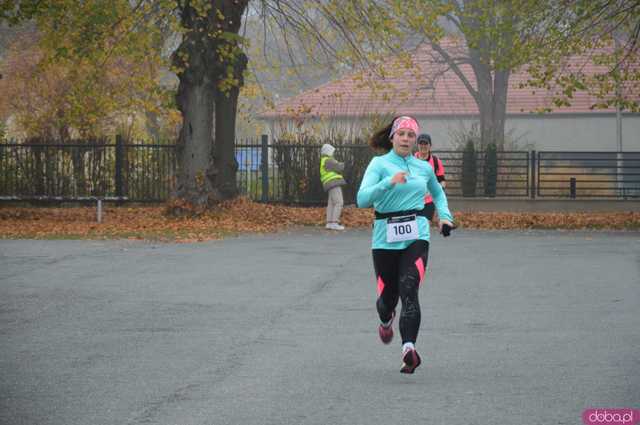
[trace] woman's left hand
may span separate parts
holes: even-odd
[[[444,219],[440,219],[442,220],[439,220],[439,228],[440,232],[444,237],[448,237],[449,236],[451,231],[454,227],[452,222],[448,220]]]

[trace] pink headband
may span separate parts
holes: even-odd
[[[407,116],[400,116],[394,121],[391,130],[389,138],[392,138],[395,132],[401,128],[411,129],[416,135],[419,133],[419,126],[415,119]]]

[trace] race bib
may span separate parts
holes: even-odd
[[[409,216],[394,217],[387,219],[387,242],[390,243],[418,239],[418,226],[416,218],[416,215],[407,215]]]

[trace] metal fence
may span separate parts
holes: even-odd
[[[126,144],[121,137],[116,137],[116,144],[104,140],[78,141],[72,144],[57,144],[49,142],[0,144],[0,200],[74,200],[108,198],[142,202],[167,200],[175,184],[177,163],[175,145]],[[499,151],[492,160],[488,152],[475,152],[471,158],[460,151],[435,151],[445,166],[448,196],[531,198],[640,198],[640,152],[565,152]],[[237,182],[240,192],[257,201],[297,204],[321,204],[327,201],[319,179],[320,143],[291,143],[285,140],[270,140],[264,135],[260,140],[240,141],[236,144],[236,159],[238,163]],[[373,153],[367,145],[331,142],[336,148],[336,157],[347,165],[343,174],[347,183],[343,190],[346,203],[353,203],[362,177]]]
[[[538,152],[537,159],[537,188],[536,195],[540,197],[581,198],[640,198],[640,152]]]
[[[168,198],[171,192],[176,168],[175,145],[125,144],[122,138],[117,137],[115,144],[110,144],[103,140],[75,141],[69,144],[57,144],[44,141],[26,144],[0,144],[0,200],[80,200],[98,198],[110,198],[144,202],[162,201]]]
[[[321,144],[301,144],[275,140],[269,143],[265,136],[260,144],[244,144],[236,146],[236,158],[239,164],[238,183],[240,191],[253,199],[268,202],[277,202],[306,205],[322,203],[326,201],[326,195],[322,188],[319,170]],[[353,203],[366,166],[374,154],[366,146],[350,144],[335,144],[337,157],[348,165],[342,174],[348,184],[342,188],[346,203]]]
[[[237,145],[237,157],[239,164],[238,184],[243,193],[257,200],[302,204],[320,204],[326,202],[326,195],[323,191],[319,176],[320,144],[297,144],[277,140],[270,143],[264,138],[262,144],[247,144]],[[509,151],[497,152],[497,166],[493,191],[487,191],[487,155],[483,152],[475,152],[474,166],[476,171],[473,180],[471,194],[463,192],[463,173],[464,163],[462,151],[436,151],[436,155],[441,159],[445,167],[447,184],[447,195],[453,196],[530,197],[531,166],[530,151]],[[336,148],[335,157],[346,164],[343,175],[347,183],[343,188],[345,203],[354,203],[359,185],[368,164],[374,154],[366,144],[333,144]]]
[[[460,151],[433,151],[441,159],[446,173],[446,191],[448,196],[491,197],[526,197],[530,195],[530,151],[497,151],[496,156],[496,163],[494,173],[495,182],[490,183],[488,155],[484,152],[474,152],[474,160],[475,176],[467,177],[463,171],[464,165],[464,153]],[[467,186],[466,192],[464,186]]]

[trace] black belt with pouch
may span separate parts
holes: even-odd
[[[375,210],[375,218],[376,220],[380,219],[384,219],[403,216],[412,215],[427,217],[425,209],[424,208],[420,210],[410,210],[391,212],[385,213],[381,213]]]

